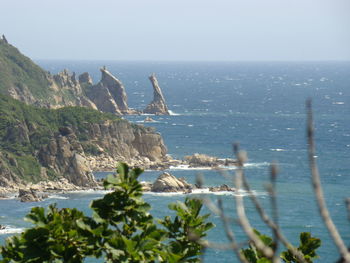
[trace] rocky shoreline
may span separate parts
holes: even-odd
[[[63,193],[86,190],[103,190],[102,185],[97,182],[94,187],[88,186],[80,186],[69,182],[67,178],[62,177],[55,181],[42,181],[36,184],[32,183],[25,184],[21,183],[13,184],[6,187],[0,187],[0,199],[6,199],[14,195],[23,202],[30,202],[41,201],[46,198],[52,193]],[[145,157],[137,159],[130,163],[130,167],[142,167],[143,169],[158,170],[165,170],[171,167],[180,167],[185,165],[191,168],[204,168],[217,169],[221,167],[236,164],[235,159],[219,159],[215,157],[197,153],[190,156],[185,156],[183,160],[177,160],[167,156],[167,160],[162,162],[152,161]],[[143,188],[145,192],[174,192],[191,193],[194,189],[204,189],[197,185],[192,185],[186,182],[184,178],[177,178],[169,173],[163,172],[154,183],[148,182],[142,182]],[[94,171],[114,171],[117,162],[109,156],[102,155],[97,157],[91,156],[86,158],[90,167]],[[209,192],[236,191],[227,185],[220,185],[222,186],[208,187]]]
[[[168,169],[172,167],[181,167],[186,166],[189,168],[217,169],[219,168],[236,166],[237,164],[235,159],[228,158],[222,159],[204,154],[195,153],[195,154],[189,156],[185,156],[183,160],[175,159],[168,155],[167,154],[163,160],[152,161],[146,157],[139,157],[135,159],[131,160],[126,160],[122,158],[117,161],[110,156],[102,154],[98,156],[85,156],[90,166],[93,171],[114,171],[116,166],[116,162],[127,162],[130,167],[141,167],[146,170],[164,170]]]

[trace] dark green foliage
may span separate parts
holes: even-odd
[[[137,168],[130,170],[127,165],[120,163],[117,169],[118,175],[110,175],[104,182],[105,188],[114,190],[102,198],[92,202],[91,207],[93,211],[93,217],[88,217],[76,209],[57,209],[54,205],[49,207],[45,213],[44,208],[34,207],[26,219],[34,224],[33,228],[28,229],[19,236],[14,236],[7,239],[5,246],[1,247],[2,262],[83,262],[86,257],[103,258],[105,262],[199,262],[202,248],[196,241],[201,237],[205,237],[206,233],[214,225],[206,222],[208,215],[201,216],[200,212],[202,205],[199,200],[191,199],[186,199],[185,203],[179,202],[169,207],[177,213],[174,219],[167,217],[159,222],[165,227],[163,229],[149,213],[150,206],[142,198],[142,185],[136,180],[143,171]]]
[[[321,245],[321,240],[318,238],[312,237],[310,233],[306,232],[302,232],[300,235],[300,244],[298,248],[298,250],[302,252],[304,255],[305,260],[308,262],[314,262],[311,260],[318,258],[318,256],[316,253],[316,249],[320,247]],[[285,262],[290,263],[298,263],[299,261],[294,257],[290,250],[283,252],[282,251],[281,257]]]
[[[297,249],[304,255],[304,258],[307,262],[312,263],[313,259],[317,259],[318,257],[315,250],[321,246],[321,240],[318,238],[312,237],[310,233],[306,232],[302,232],[300,235],[300,244]],[[241,252],[250,263],[271,263],[273,260],[265,258],[262,252],[258,250],[251,241],[248,249],[242,249]],[[281,253],[280,256],[283,261],[287,263],[301,263],[293,254],[290,250],[288,250]],[[275,250],[275,245],[272,238],[266,235],[261,234],[258,230],[254,230],[256,234],[264,244],[274,250]]]
[[[257,263],[272,262],[264,257],[263,253],[256,248],[253,242],[250,242],[249,247],[248,249],[242,249],[241,251],[249,262],[253,263]],[[255,233],[264,244],[274,250],[276,246],[274,243],[272,238],[266,235],[261,234],[260,232],[255,229],[254,230]]]
[[[206,223],[206,219],[210,216],[208,214],[201,216],[199,214],[202,207],[202,202],[197,199],[186,199],[185,203],[179,202],[169,205],[169,208],[177,213],[177,216],[173,219],[169,216],[159,222],[165,226],[169,234],[170,242],[169,244],[172,252],[176,254],[182,253],[183,257],[179,259],[189,262],[198,262],[198,255],[200,255],[201,247],[198,243],[192,242],[201,239],[206,235],[205,233],[214,226],[211,222]]]

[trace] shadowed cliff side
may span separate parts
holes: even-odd
[[[158,83],[158,81],[154,73],[149,77],[149,78],[152,84],[154,93],[154,97],[152,101],[143,111],[144,113],[149,114],[166,115],[170,115],[167,105],[166,105],[164,97]]]

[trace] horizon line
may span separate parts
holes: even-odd
[[[58,61],[91,62],[131,62],[166,63],[332,63],[336,62],[345,63],[350,63],[350,59],[331,59],[297,60],[163,60],[141,59],[74,59],[68,58],[70,59],[60,58],[32,58],[32,60],[37,61]]]

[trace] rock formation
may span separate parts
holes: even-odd
[[[228,186],[229,185],[224,184],[223,185],[216,187],[209,187],[209,191],[212,192],[232,192],[236,191],[236,189]]]
[[[90,100],[94,102],[99,110],[103,112],[108,112],[120,115],[125,114],[137,114],[137,111],[129,108],[127,102],[127,97],[124,86],[121,81],[114,76],[104,67],[100,69],[102,76],[100,82],[95,85],[90,85],[85,89],[86,93]]]
[[[19,198],[21,202],[35,202],[42,201],[43,199],[42,197],[37,194],[35,190],[31,189],[27,190],[23,189],[19,189],[19,193],[18,198]]]
[[[80,75],[79,76],[79,81],[80,85],[93,85],[93,81],[92,78],[88,72],[85,72]]]
[[[8,42],[4,34],[2,35],[2,39],[7,45],[8,43]]]
[[[154,93],[154,97],[152,101],[143,111],[144,113],[149,114],[166,115],[170,115],[167,105],[166,105],[164,97],[158,83],[158,81],[154,73],[149,77],[149,78],[152,84]]]
[[[56,110],[44,110],[27,105],[0,94],[0,103],[1,121],[8,125],[0,125],[0,186],[0,194],[9,191],[15,191],[29,182],[50,181],[62,178],[66,179],[68,184],[79,187],[96,188],[97,184],[92,175],[92,169],[99,169],[107,160],[108,170],[115,169],[115,164],[119,161],[126,162],[133,166],[148,167],[167,160],[166,154],[167,150],[160,135],[153,128],[132,124],[127,121],[114,116],[104,114],[91,110],[83,110],[79,108],[60,109],[58,115]],[[70,121],[69,126],[66,121]]]
[[[182,178],[179,179],[172,175],[166,172],[162,174],[161,174],[153,184],[151,188],[152,193],[153,192],[187,192],[192,189],[192,186],[189,184]]]
[[[209,167],[228,166],[232,166],[237,164],[236,160],[227,158],[225,159],[219,159],[216,157],[203,154],[196,153],[190,156],[185,156],[184,158],[185,163],[189,165],[191,167]]]

